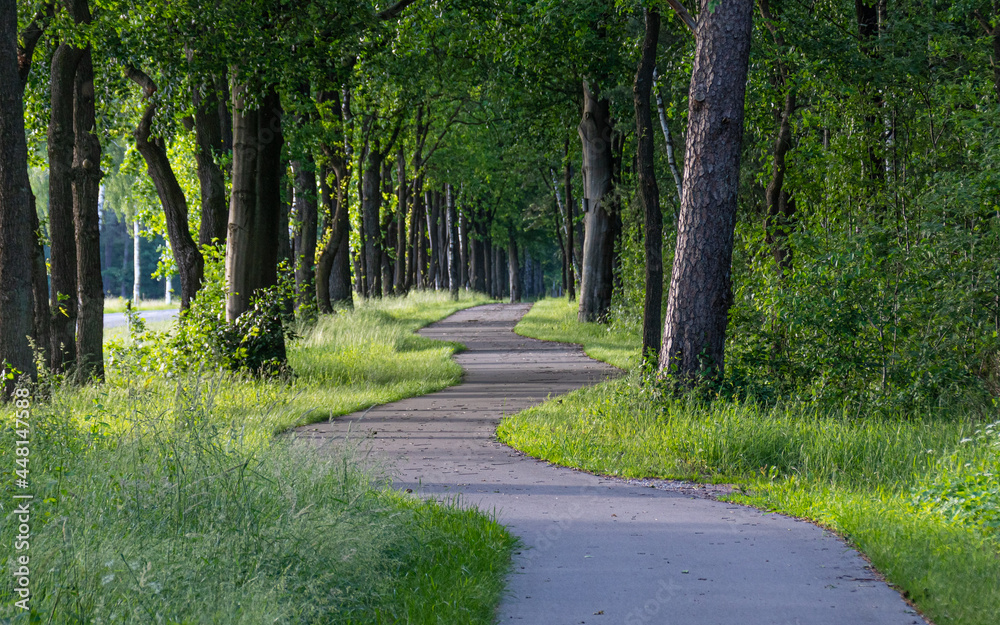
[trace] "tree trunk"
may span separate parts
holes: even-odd
[[[678,208],[681,202],[682,191],[683,187],[682,178],[677,165],[675,157],[675,152],[672,134],[667,121],[663,99],[659,87],[654,85],[654,90],[661,130],[664,136],[668,163],[674,182]],[[657,73],[654,65],[653,74],[654,84],[657,79]]]
[[[753,4],[752,0],[736,0],[718,5],[713,12],[706,9],[709,0],[703,0],[698,26],[695,55],[689,94],[689,121],[686,143],[682,202],[660,362],[660,373],[675,376],[684,384],[693,384],[701,373],[720,380],[724,372],[724,350],[728,311],[731,304],[731,267],[744,115],[744,100],[748,64]]]
[[[32,238],[32,282],[33,296],[34,330],[33,336],[36,350],[40,350],[43,363],[50,363],[50,316],[48,275],[43,241],[34,197],[31,193],[29,183],[30,207],[29,214],[30,218]]]
[[[278,229],[282,207],[282,188],[286,173],[282,152],[284,142],[282,126],[283,113],[277,92],[272,87],[264,96],[258,117],[258,142],[256,206],[256,213],[252,238],[255,281],[252,291],[277,285],[278,240]]]
[[[364,235],[362,244],[364,257],[364,276],[365,284],[364,293],[366,297],[378,297],[382,294],[376,288],[380,280],[375,277],[380,273],[381,259],[381,249],[379,215],[381,204],[381,161],[378,157],[377,148],[371,150],[365,164],[363,175],[362,217]]]
[[[191,234],[188,221],[188,207],[186,198],[169,161],[165,144],[161,138],[151,136],[152,121],[156,111],[156,104],[150,100],[143,116],[134,132],[137,150],[146,162],[149,175],[153,182],[164,211],[170,245],[177,265],[181,283],[181,310],[187,309],[201,287],[204,273],[204,260]],[[155,84],[141,71],[131,68],[127,72],[131,79],[144,89],[147,99],[157,90]]]
[[[92,380],[104,381],[103,336],[104,293],[101,272],[99,203],[101,146],[96,133],[94,74],[91,51],[88,46],[78,65],[74,83],[74,134],[73,211],[77,258],[78,315],[77,326],[77,380],[82,383]]]
[[[297,306],[299,310],[312,310],[316,305],[317,282],[315,268],[318,222],[315,163],[311,153],[307,153],[303,161],[292,161],[292,168],[294,175],[294,211],[297,223],[297,230],[295,238],[295,256],[294,261],[297,298]]]
[[[252,247],[255,226],[254,221],[257,204],[258,142],[258,111],[246,105],[246,84],[236,83],[233,88],[234,145],[225,268],[226,280],[228,287],[226,310],[227,321],[232,322],[248,309],[254,283],[252,256],[255,252]]]
[[[582,241],[574,243],[575,227],[575,209],[572,191],[572,165],[569,159],[569,141],[567,138],[565,146],[564,181],[565,199],[565,212],[567,240],[567,251],[568,257],[567,276],[566,280],[567,284],[568,302],[576,301],[576,278],[579,274],[574,272],[575,263],[579,262],[579,256],[577,256],[577,250]]]
[[[493,270],[493,250],[491,242],[485,238],[483,242],[484,254],[484,269],[486,282],[485,285],[485,293],[491,298],[495,298],[495,278]]]
[[[459,271],[459,280],[461,288],[469,288],[469,246],[468,235],[469,233],[467,220],[464,210],[459,213],[458,229],[459,249],[460,262]]]
[[[765,195],[767,207],[766,242],[771,247],[779,277],[785,276],[792,269],[792,255],[788,240],[795,212],[795,200],[784,186],[784,181],[786,166],[786,156],[791,147],[791,119],[796,107],[795,93],[789,87],[786,93],[784,106],[779,123],[779,128],[775,138],[771,178],[766,189]]]
[[[132,265],[133,269],[132,294],[132,301],[137,307],[141,300],[141,257],[140,253],[141,249],[141,225],[137,217],[133,221],[132,246]]]
[[[433,191],[433,197],[435,204],[435,211],[437,215],[438,251],[438,264],[440,279],[440,286],[441,290],[450,289],[449,282],[448,252],[449,246],[449,232],[447,221],[446,208],[441,191]]]
[[[407,187],[404,150],[401,144],[397,154],[397,200],[396,223],[396,238],[395,247],[396,255],[395,270],[393,280],[393,292],[398,295],[405,294],[408,289],[407,278],[407,237],[406,227]]]
[[[520,270],[518,264],[518,251],[516,241],[511,231],[508,241],[508,269],[510,285],[510,303],[519,303],[522,298],[522,287],[520,279]]]
[[[0,364],[6,364],[34,379],[36,374],[29,338],[32,334],[32,321],[34,317],[32,287],[33,234],[31,230],[33,208],[27,168],[27,148],[24,130],[23,90],[19,73],[17,49],[17,9],[15,1],[0,2],[0,285],[4,285],[0,297]],[[3,397],[10,397],[18,380],[3,378]],[[8,369],[4,373],[14,373]]]
[[[446,200],[446,224],[448,232],[448,251],[447,255],[449,279],[449,289],[452,299],[457,301],[459,297],[459,254],[458,221],[452,184],[447,184],[445,188]]]
[[[614,232],[612,212],[613,173],[612,142],[613,129],[610,117],[610,103],[584,83],[584,114],[578,129],[582,141],[583,159],[585,239],[581,265],[582,273],[580,300],[578,317],[581,322],[604,321],[611,304],[613,281]]]
[[[486,287],[486,264],[485,243],[482,238],[477,236],[471,240],[473,263],[473,283],[472,288],[475,292],[487,294]]]
[[[62,372],[73,366],[76,359],[77,286],[76,245],[73,218],[73,192],[72,188],[74,137],[74,89],[76,70],[84,51],[68,44],[60,44],[54,52],[51,63],[50,97],[51,101],[47,148],[49,171],[49,214],[51,293],[51,367],[54,372]]]
[[[637,157],[638,195],[644,212],[645,286],[641,356],[651,364],[655,364],[661,340],[661,312],[663,277],[662,254],[662,217],[659,199],[659,192],[655,174],[654,141],[650,101],[653,76],[660,26],[660,16],[657,10],[644,9],[645,30],[637,72],[634,80],[633,91],[637,138]]]
[[[228,211],[225,183],[225,176],[219,162],[220,158],[228,152],[223,137],[223,118],[220,114],[220,108],[225,110],[224,98],[219,98],[214,83],[209,83],[204,86],[204,96],[196,87],[193,97],[195,111],[192,126],[195,132],[196,146],[195,157],[201,195],[201,220],[198,241],[199,246],[209,245],[215,241],[218,246],[226,246]]]
[[[439,290],[441,286],[440,268],[438,263],[439,255],[438,251],[439,245],[437,221],[439,217],[438,212],[438,207],[431,191],[425,191],[424,196],[424,203],[427,219],[427,230],[429,241],[429,262],[428,277],[435,290]]]

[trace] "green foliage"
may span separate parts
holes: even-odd
[[[679,395],[662,392],[637,370],[621,378],[580,390],[504,419],[498,428],[499,439],[524,452],[560,465],[625,477],[653,477],[736,483],[739,488],[732,500],[815,520],[845,535],[934,622],[985,625],[995,622],[995,605],[1000,598],[998,544],[998,424],[977,427],[978,413],[958,407],[886,412],[876,405],[860,406],[852,401],[837,407],[818,401],[775,398],[772,402],[744,401],[714,392]],[[519,323],[538,339],[581,341],[588,353],[616,363],[636,362],[639,340],[617,328],[598,332],[589,324],[577,324],[570,306],[543,306],[538,305]],[[615,342],[628,347],[626,357],[603,346]]]

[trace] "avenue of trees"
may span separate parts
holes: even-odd
[[[101,230],[108,222],[104,197],[123,184],[150,203],[145,219],[167,243],[184,309],[200,294],[212,258],[224,258],[225,321],[235,323],[286,269],[294,275],[295,293],[287,308],[306,321],[362,298],[402,295],[414,289],[473,290],[515,301],[548,293],[578,301],[580,321],[627,324],[641,334],[648,365],[686,387],[704,381],[767,396],[782,392],[838,400],[859,397],[932,404],[950,397],[996,392],[1000,371],[997,338],[1000,327],[1000,148],[994,130],[1000,111],[1000,9],[986,0],[951,2],[896,0],[509,1],[501,0],[298,1],[0,0],[0,359],[19,372],[34,373],[33,344],[48,367],[87,380],[103,376]],[[36,207],[29,172],[44,169],[45,205]]]

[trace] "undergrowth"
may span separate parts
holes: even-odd
[[[536,304],[516,331],[538,338],[582,343],[589,355],[632,368],[627,376],[571,393],[503,420],[498,429],[500,439],[518,449],[553,462],[598,473],[628,477],[654,477],[737,483],[740,488],[733,500],[818,521],[844,535],[936,623],[995,624],[995,606],[1000,604],[1000,481],[1000,425],[992,424],[991,408],[978,404],[891,413],[849,403],[837,405],[791,400],[761,402],[704,393],[679,398],[643,381],[644,374],[635,368],[638,340],[631,331],[576,323],[574,308],[561,301],[547,300]]]
[[[31,446],[32,533],[30,551],[32,596],[30,613],[12,607],[14,578],[7,574],[0,583],[0,619],[30,623],[490,623],[501,592],[514,540],[500,524],[475,510],[421,501],[389,489],[387,475],[358,470],[351,447],[319,452],[306,444],[272,434],[299,422],[452,383],[458,377],[449,358],[454,348],[411,336],[412,330],[475,301],[451,302],[444,297],[422,295],[363,305],[322,320],[300,340],[289,343],[289,359],[295,375],[266,379],[200,366],[172,367],[169,356],[154,349],[170,338],[140,331],[119,345],[105,385],[76,389],[51,380],[33,398]],[[12,419],[5,416],[0,434],[0,460],[6,473],[13,467],[14,431]],[[392,359],[399,358],[431,379],[420,384]],[[13,546],[16,524],[3,523],[0,541]],[[4,479],[4,502],[12,501],[13,481]]]

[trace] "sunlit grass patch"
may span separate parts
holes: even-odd
[[[732,500],[815,520],[846,536],[935,623],[993,624],[1000,593],[1000,539],[996,526],[1000,516],[1000,446],[999,425],[984,426],[981,407],[944,407],[927,414],[865,411],[864,406],[822,407],[803,402],[781,399],[769,405],[718,398],[710,400],[667,396],[641,384],[640,373],[634,371],[627,376],[579,390],[504,419],[498,427],[498,438],[519,450],[555,463],[607,475],[668,478],[737,483],[741,489]],[[538,338],[582,343],[589,354],[617,365],[635,366],[639,343],[637,337],[575,322],[574,308],[564,303],[545,301],[517,327],[518,332]]]

